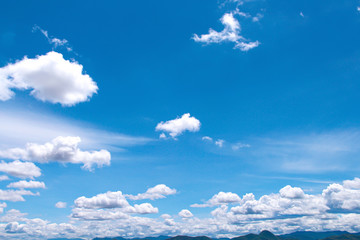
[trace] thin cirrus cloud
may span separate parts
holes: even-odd
[[[192,132],[196,132],[200,130],[200,126],[201,124],[199,120],[194,117],[190,117],[190,113],[186,113],[181,116],[182,117],[178,117],[175,119],[166,121],[166,122],[161,121],[163,122],[158,123],[155,129],[157,131],[162,131],[161,135],[163,139],[165,137],[166,137],[164,132],[166,132],[174,139],[181,134],[186,131]]]
[[[229,12],[231,13],[226,13],[221,17],[220,22],[224,25],[224,29],[219,32],[214,30],[210,28],[209,33],[200,35],[194,34],[192,39],[196,42],[207,44],[217,43],[230,42],[235,43],[234,48],[243,51],[249,51],[249,50],[259,46],[259,41],[255,41],[253,42],[249,41],[241,35],[241,27],[239,22],[234,16],[235,12]]]
[[[42,112],[31,112],[25,109],[13,109],[15,110],[4,109],[0,114],[1,123],[0,126],[0,149],[13,148],[27,144],[29,142],[45,142],[60,136],[77,136],[81,137],[83,147],[90,148],[105,148],[112,152],[121,151],[126,147],[144,145],[154,140],[149,138],[138,136],[132,136],[114,132],[105,131],[94,127],[85,122],[77,121]]]
[[[43,35],[54,48],[61,47],[59,46],[67,47],[65,48],[69,51],[72,51],[72,49],[69,45],[69,44],[68,40],[64,39],[60,39],[49,35],[48,31],[43,29],[37,25],[35,25],[32,30],[35,32],[40,31]]]
[[[23,59],[14,63],[8,64],[7,66],[0,68],[0,100],[6,101],[14,97],[15,93],[13,90],[31,90],[29,94],[42,101],[53,103],[59,103],[64,106],[72,106],[78,103],[88,101],[93,95],[97,93],[98,88],[97,85],[88,74],[83,74],[83,66],[77,62],[73,62],[64,59],[62,54],[52,51],[44,55],[38,56],[32,59],[26,57]]]
[[[0,156],[9,159],[19,159],[27,161],[32,161],[42,163],[47,163],[53,161],[64,163],[83,164],[82,168],[86,170],[92,171],[95,165],[100,168],[104,166],[110,166],[111,154],[106,150],[102,149],[98,151],[84,151],[80,150],[78,146],[81,141],[81,137],[74,137],[70,136],[66,137],[60,136],[54,139],[50,142],[44,143],[46,144],[29,143],[26,144],[25,148],[13,148],[5,150],[0,151]]]

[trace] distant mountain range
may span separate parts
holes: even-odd
[[[231,238],[219,238],[221,239],[206,237],[208,236],[199,236],[195,237],[187,236],[181,236],[181,235],[173,237],[165,236],[152,237],[140,238],[135,238],[129,239],[121,237],[94,238],[93,240],[360,240],[360,233],[351,233],[344,231],[336,231],[320,232],[304,231],[300,231],[289,234],[279,235],[275,235],[269,231],[264,230],[259,234],[249,234],[242,236]],[[51,240],[82,240],[80,239],[72,239],[59,238],[55,239],[48,239]]]

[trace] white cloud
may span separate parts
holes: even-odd
[[[136,204],[132,206],[128,203],[121,191],[113,192],[108,191],[107,193],[102,193],[90,198],[82,197],[77,198],[74,202],[75,203],[75,207],[72,211],[71,217],[76,219],[89,220],[102,220],[119,219],[130,218],[130,214],[151,214],[159,212],[158,208],[154,207],[149,203]]]
[[[189,218],[193,217],[193,215],[189,210],[185,209],[184,209],[180,211],[178,215],[183,218]]]
[[[7,185],[8,188],[18,188],[22,189],[29,188],[41,188],[46,189],[45,184],[44,182],[34,181],[27,181],[21,180],[23,181],[13,182]]]
[[[45,55],[38,56],[34,59],[24,58],[24,59],[8,65],[0,69],[0,100],[5,101],[10,99],[16,94],[10,89],[27,90],[31,90],[30,94],[42,101],[47,101],[53,103],[59,103],[64,106],[71,106],[81,102],[87,101],[91,98],[93,94],[97,93],[98,87],[88,74],[83,74],[83,66],[76,62],[72,62],[64,59],[62,54],[55,52],[49,52]]]
[[[238,203],[242,200],[241,199],[237,194],[230,192],[218,192],[220,193],[216,194],[210,199],[203,204],[194,204],[190,206],[193,207],[209,207],[214,206],[227,204],[232,203]]]
[[[51,115],[45,112],[36,112],[32,110],[7,108],[0,111],[0,117],[1,121],[0,128],[0,149],[14,148],[15,147],[24,145],[29,142],[45,142],[60,136],[77,136],[81,137],[81,142],[83,146],[89,149],[94,148],[104,148],[110,151],[122,151],[126,147],[144,145],[154,140],[153,139],[126,135],[114,132],[110,132],[95,128],[86,122],[71,120],[62,118],[56,115]]]
[[[216,145],[221,148],[222,146],[223,148],[223,145],[225,141],[226,140],[220,139],[219,139],[215,141],[215,145]]]
[[[161,133],[159,136],[160,139],[167,139],[167,138],[165,133]]]
[[[166,219],[171,219],[171,216],[168,214],[163,214],[162,213],[161,218]]]
[[[178,118],[164,122],[162,122],[158,123],[156,127],[156,131],[159,131],[168,132],[171,137],[174,138],[186,131],[195,132],[199,131],[200,129],[200,121],[194,117],[190,117],[190,113],[184,113],[181,118]]]
[[[83,208],[75,206],[72,210],[70,223],[62,223],[58,224],[37,218],[33,219],[26,218],[25,214],[13,209],[5,212],[0,218],[0,236],[11,236],[11,239],[24,239],[77,238],[112,237],[121,236],[127,238],[166,235],[206,235],[214,237],[232,237],[254,232],[259,232],[264,229],[270,230],[276,234],[280,234],[298,231],[327,231],[340,230],[352,232],[360,232],[360,214],[357,208],[349,209],[350,204],[345,202],[359,199],[356,192],[360,190],[357,184],[358,178],[335,185],[331,184],[320,194],[306,194],[301,188],[286,186],[277,192],[255,198],[254,193],[245,194],[239,201],[239,197],[228,193],[214,195],[218,207],[211,211],[210,217],[198,218],[185,208],[178,214],[180,218],[173,219],[169,214],[163,214],[158,217],[146,217],[142,214],[157,213],[159,210],[148,203],[131,206],[127,205],[113,208]],[[22,233],[17,233],[14,226],[14,233],[6,233],[5,229],[6,225],[15,221],[22,226]],[[336,201],[346,203],[335,206],[326,200],[334,197]],[[233,202],[234,207],[228,207],[227,202]],[[332,193],[342,193],[336,196]],[[101,203],[95,206],[105,206]]]
[[[212,138],[208,136],[206,136],[202,137],[203,142],[204,141],[208,141],[212,142],[214,140]]]
[[[359,11],[360,13],[360,5],[358,8],[357,6],[357,11]]]
[[[238,143],[234,144],[233,143],[232,148],[235,152],[236,151],[242,148],[248,148],[252,147],[248,144]]]
[[[22,162],[18,160],[15,160],[15,161],[7,163],[8,162],[1,161],[0,164],[0,172],[4,172],[12,176],[14,176],[20,178],[29,178],[34,179],[32,178],[41,176],[41,170],[34,163],[28,162]]]
[[[158,213],[158,208],[154,207],[149,203],[143,203],[141,204],[136,204],[134,205],[134,209],[133,213],[143,214],[147,214]]]
[[[103,149],[99,151],[81,151],[78,146],[81,141],[81,137],[65,137],[59,136],[51,141],[42,145],[34,143],[28,143],[25,148],[14,148],[2,151],[0,151],[0,156],[5,158],[12,159],[20,159],[28,161],[33,161],[42,163],[46,163],[52,161],[56,161],[64,163],[68,163],[83,164],[82,168],[90,171],[93,170],[94,165],[97,165],[97,167],[110,166],[111,155],[108,151]]]
[[[126,197],[132,200],[138,200],[149,199],[153,200],[158,199],[165,198],[165,196],[170,195],[176,194],[176,189],[172,189],[167,186],[164,184],[159,184],[154,187],[150,188],[144,193],[133,195],[125,194]]]
[[[26,200],[22,197],[27,195],[31,196],[35,196],[39,195],[38,193],[34,193],[30,191],[26,190],[1,190],[0,188],[0,200],[7,201],[17,202],[20,201],[24,201]]]
[[[280,190],[280,196],[284,198],[296,199],[300,199],[305,197],[305,194],[301,188],[296,187],[292,187],[289,185],[288,185],[281,189]]]
[[[49,44],[53,45],[54,48],[56,48],[60,46],[65,46],[68,51],[72,51],[72,49],[69,45],[68,40],[64,39],[60,39],[55,37],[50,37],[48,33],[49,32],[45,30],[36,25],[33,28],[33,32],[38,31],[39,31],[45,36],[49,43]]]
[[[242,51],[247,51],[258,46],[260,44],[258,41],[252,42],[249,41],[240,35],[241,31],[241,27],[239,21],[235,18],[233,13],[225,13],[220,20],[223,25],[224,25],[224,29],[220,32],[218,32],[210,28],[208,34],[203,34],[199,36],[196,34],[194,34],[193,39],[195,42],[199,42],[209,44],[214,43],[231,42],[235,43],[234,48],[238,48]]]
[[[360,189],[358,185],[359,178],[355,178],[352,182],[348,181],[344,181],[344,185],[334,183],[330,185],[323,191],[322,195],[326,201],[328,206],[334,209],[340,209],[353,211],[355,210],[360,211]]]
[[[88,220],[105,220],[124,219],[129,218],[129,215],[118,209],[90,209],[76,208],[72,210],[72,212],[71,217],[75,219]]]
[[[108,191],[108,192],[96,195],[96,196],[89,198],[84,197],[84,196],[77,198],[74,202],[76,207],[81,208],[95,209],[96,208],[120,208],[130,206],[121,191],[113,192]]]
[[[300,12],[299,16],[300,15],[303,19],[305,17],[303,13],[304,12]]]
[[[4,181],[9,180],[9,177],[6,175],[1,175],[0,177],[0,181]]]
[[[23,227],[24,229],[24,225],[22,224],[17,223],[19,222],[10,222],[12,223],[8,223],[5,227],[5,232],[10,233],[22,233],[24,232]]]
[[[4,208],[8,207],[7,206],[7,204],[5,203],[0,203],[0,213],[2,214],[4,210]]]
[[[345,188],[352,189],[360,189],[360,178],[355,177],[353,180],[347,180],[343,181],[343,185]]]
[[[66,208],[67,207],[67,203],[66,202],[62,202],[60,201],[56,203],[55,206],[57,208]]]

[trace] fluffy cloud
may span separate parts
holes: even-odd
[[[127,212],[134,213],[142,214],[146,214],[159,213],[158,208],[154,207],[149,203],[143,203],[141,204],[135,204],[133,208],[132,207],[130,211]]]
[[[220,193],[213,196],[213,204],[208,206],[219,206],[211,212],[211,217],[197,218],[186,208],[177,213],[180,218],[172,218],[169,214],[162,214],[162,216],[149,218],[142,214],[158,213],[158,209],[147,203],[132,206],[127,204],[121,205],[115,203],[116,208],[108,208],[109,204],[104,204],[102,200],[96,202],[94,198],[100,199],[101,193],[92,198],[90,205],[95,207],[88,208],[75,206],[72,210],[70,223],[55,224],[38,218],[32,219],[26,218],[24,214],[14,209],[7,211],[0,218],[0,236],[10,236],[17,240],[31,236],[31,239],[68,238],[78,238],[110,237],[121,236],[127,238],[166,235],[207,235],[217,237],[230,237],[237,236],[251,232],[259,232],[263,229],[267,229],[277,234],[287,233],[297,231],[325,231],[340,230],[354,232],[360,232],[360,215],[356,206],[345,202],[359,199],[358,193],[360,189],[357,184],[360,179],[356,178],[339,184],[331,184],[320,194],[307,194],[301,188],[286,186],[275,193],[261,196],[257,199],[252,193],[246,194],[241,198],[234,193]],[[6,225],[16,222],[15,227],[8,227],[13,233],[5,231]],[[122,193],[115,192],[119,198],[124,198]],[[235,207],[229,207],[227,203],[234,203]],[[22,232],[18,231],[16,225],[20,227]],[[328,202],[329,198],[335,201]]]
[[[57,208],[66,208],[67,207],[67,203],[66,202],[62,202],[60,201],[56,203],[55,206]]]
[[[334,183],[330,185],[323,191],[322,195],[326,201],[328,206],[334,209],[338,209],[354,211],[355,210],[360,211],[360,189],[358,185],[359,180],[360,179],[356,178],[352,181],[346,181],[343,185]]]
[[[95,164],[98,167],[102,167],[105,165],[110,165],[110,161],[111,157],[110,153],[106,150],[94,151],[91,152],[87,151],[81,151],[78,146],[81,141],[80,137],[65,137],[59,136],[51,141],[42,145],[34,143],[28,143],[25,148],[15,148],[3,151],[0,151],[0,156],[10,159],[20,159],[28,161],[33,161],[42,163],[46,163],[52,161],[56,161],[66,163],[68,162],[78,164],[82,163],[83,164],[82,168],[88,170],[92,171]]]
[[[165,196],[170,195],[176,194],[176,189],[172,189],[167,186],[164,184],[159,184],[154,187],[150,188],[144,193],[139,194],[135,195],[131,195],[127,194],[125,196],[130,199],[132,200],[136,200],[151,199],[151,200],[165,198]]]
[[[18,160],[15,160],[15,161],[7,163],[8,162],[1,161],[0,166],[0,171],[16,177],[23,178],[29,178],[33,179],[35,177],[39,177],[41,174],[41,170],[34,163],[28,162],[22,162]]]
[[[27,195],[30,196],[35,196],[39,195],[38,193],[34,193],[30,191],[24,190],[1,190],[0,188],[0,200],[7,201],[17,202],[20,201],[24,201],[26,200],[22,197]]]
[[[193,39],[195,42],[199,42],[209,44],[214,43],[231,42],[235,43],[234,48],[238,48],[242,51],[247,51],[258,46],[260,44],[258,41],[252,42],[249,41],[240,35],[241,31],[241,27],[239,21],[234,17],[234,13],[225,13],[220,20],[223,25],[224,25],[224,29],[220,32],[218,32],[210,28],[208,34],[203,34],[199,36],[196,34],[194,34]]]
[[[22,188],[20,189],[29,188],[41,188],[45,189],[45,184],[44,182],[34,181],[27,181],[21,180],[23,181],[13,182],[7,185],[8,188]]]
[[[71,106],[81,102],[88,101],[94,93],[97,93],[98,87],[88,74],[83,74],[83,66],[76,62],[72,62],[64,59],[62,54],[55,52],[50,52],[45,55],[38,56],[33,59],[24,58],[24,59],[12,64],[10,64],[0,69],[0,100],[5,101],[11,99],[15,94],[11,89],[26,90],[31,90],[30,94],[41,101],[47,101],[53,103],[59,103],[65,106]]]
[[[76,207],[81,208],[95,209],[98,208],[121,208],[125,207],[130,206],[121,191],[113,192],[108,191],[107,193],[102,193],[90,198],[87,198],[83,196],[78,198],[74,201]]]
[[[186,131],[195,132],[199,131],[200,129],[200,121],[194,117],[190,117],[190,113],[185,113],[187,114],[183,114],[181,118],[178,118],[164,122],[162,122],[158,123],[156,127],[156,131],[159,131],[168,132],[171,137],[174,138]]]
[[[98,220],[102,221],[105,220],[124,219],[129,218],[129,215],[118,209],[90,209],[76,208],[72,210],[72,212],[71,217],[75,219],[86,220]]]
[[[5,227],[5,231],[8,233],[23,233],[24,231],[23,229],[24,225],[22,225],[17,222],[10,222],[12,223],[8,223]]]
[[[183,218],[189,218],[193,217],[193,215],[189,210],[185,209],[184,209],[180,211],[178,215]]]
[[[193,207],[208,207],[226,204],[233,203],[237,203],[241,201],[241,199],[237,194],[230,192],[218,192],[220,193],[216,194],[209,200],[204,204],[194,204],[190,206]]]
[[[280,196],[284,198],[297,199],[301,199],[305,197],[305,195],[302,189],[297,187],[292,187],[289,185],[286,186],[280,190]]]

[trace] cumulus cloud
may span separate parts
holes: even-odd
[[[108,191],[108,192],[96,195],[96,196],[89,198],[84,197],[84,196],[77,198],[74,202],[76,207],[83,208],[93,209],[98,208],[120,208],[128,206],[130,206],[121,191],[113,192]]]
[[[194,217],[192,213],[185,208],[178,213],[179,218],[174,219],[168,214],[163,214],[158,217],[147,217],[143,214],[158,213],[158,209],[147,203],[132,206],[127,204],[119,207],[111,208],[106,207],[113,204],[103,204],[104,201],[96,201],[92,198],[90,205],[95,207],[89,208],[73,206],[70,223],[55,224],[38,218],[32,219],[26,218],[24,214],[14,209],[7,211],[0,218],[0,235],[7,234],[5,228],[8,223],[16,222],[22,226],[23,233],[16,232],[11,233],[14,239],[25,238],[30,235],[32,239],[57,238],[74,238],[83,237],[90,238],[106,236],[110,237],[121,236],[127,238],[166,235],[207,235],[217,237],[226,236],[230,237],[242,235],[251,232],[259,232],[263,229],[267,229],[277,234],[287,233],[297,231],[327,231],[340,230],[354,232],[359,232],[360,211],[357,207],[358,191],[358,178],[347,180],[342,183],[331,184],[325,188],[322,194],[307,194],[301,188],[288,185],[282,188],[277,192],[261,196],[257,198],[251,193],[246,194],[241,198],[234,193],[224,193],[214,195],[213,202],[209,207],[218,206],[211,213],[209,217],[200,218]],[[229,206],[230,202],[236,206]]]
[[[343,185],[335,183],[329,185],[324,191],[323,189],[322,195],[326,201],[328,206],[334,209],[339,209],[353,211],[355,210],[360,211],[360,195],[359,178],[356,178],[353,180],[344,181]]]
[[[144,193],[133,195],[125,194],[126,197],[132,200],[137,200],[150,199],[152,200],[164,198],[168,195],[172,195],[177,193],[176,189],[172,189],[167,186],[164,184],[159,184],[154,187],[150,188]]]
[[[29,178],[34,179],[32,178],[37,177],[41,176],[41,170],[34,163],[28,162],[22,162],[18,160],[16,160],[12,162],[7,162],[1,161],[0,164],[0,171],[19,178]]]
[[[7,201],[17,202],[20,201],[24,201],[26,200],[22,197],[27,195],[30,196],[35,196],[39,195],[38,193],[34,193],[30,191],[26,190],[1,190],[0,188],[0,200]]]
[[[220,193],[216,194],[210,199],[203,204],[194,204],[190,206],[193,207],[209,207],[214,206],[227,204],[232,203],[237,203],[241,201],[241,199],[237,194],[230,192],[218,192]]]
[[[159,213],[158,208],[154,207],[149,203],[143,203],[141,204],[135,204],[133,208],[132,207],[130,211],[127,212],[134,213],[142,214],[146,214]]]
[[[62,202],[60,201],[56,203],[55,206],[57,208],[66,208],[67,207],[67,203],[66,202]]]
[[[190,117],[190,113],[184,113],[180,119],[178,116],[178,118],[164,122],[163,121],[157,124],[156,129],[156,131],[159,131],[168,132],[171,137],[174,138],[186,131],[195,132],[199,131],[200,129],[200,121],[194,117]]]
[[[118,209],[90,209],[76,208],[72,210],[72,212],[71,217],[75,219],[88,220],[95,220],[99,221],[105,220],[124,219],[129,218],[129,215]]]
[[[13,182],[7,185],[8,188],[18,188],[22,189],[29,188],[41,188],[45,189],[45,184],[44,182],[34,181],[27,181],[21,180],[23,181]]]
[[[113,192],[108,191],[108,192],[99,194],[91,198],[87,198],[83,196],[78,198],[74,201],[75,207],[72,211],[71,217],[75,219],[90,220],[104,220],[119,219],[130,218],[130,214],[153,214],[159,212],[158,208],[154,207],[149,203],[136,204],[132,206],[128,203],[125,197],[121,191]]]
[[[31,90],[29,94],[42,101],[47,101],[53,103],[59,103],[64,106],[71,106],[81,102],[87,101],[91,98],[93,94],[97,93],[98,88],[96,84],[89,75],[83,73],[83,66],[77,62],[73,62],[64,59],[62,54],[53,51],[32,59],[26,57],[23,59],[7,66],[0,68],[0,100],[5,101],[11,99],[15,94],[11,89],[24,90]]]
[[[17,222],[10,222],[12,223],[8,223],[5,227],[5,232],[10,233],[23,233],[24,231],[23,229],[24,225],[20,224]]]
[[[0,151],[0,156],[5,158],[12,159],[20,159],[28,161],[33,161],[42,163],[46,163],[52,161],[56,161],[64,163],[68,163],[83,164],[82,168],[90,171],[93,170],[94,165],[97,165],[97,167],[101,167],[110,165],[111,156],[109,152],[103,149],[99,151],[81,151],[78,146],[81,141],[81,137],[65,137],[59,136],[51,141],[42,145],[34,143],[28,143],[25,148],[14,148],[3,151]]]
[[[305,194],[301,188],[296,187],[292,187],[289,185],[286,186],[280,190],[280,196],[284,198],[296,199],[300,199],[305,197]]]
[[[193,215],[189,210],[185,209],[184,209],[180,211],[178,215],[183,218],[189,218],[193,217]]]
[[[214,30],[210,28],[208,34],[203,34],[199,36],[196,34],[194,34],[193,39],[196,43],[197,42],[208,44],[214,43],[231,42],[235,44],[234,48],[240,49],[242,51],[247,51],[260,45],[258,41],[253,42],[249,41],[241,35],[241,27],[239,21],[234,17],[234,13],[230,13],[225,13],[220,20],[223,25],[224,25],[224,29],[220,32]]]

